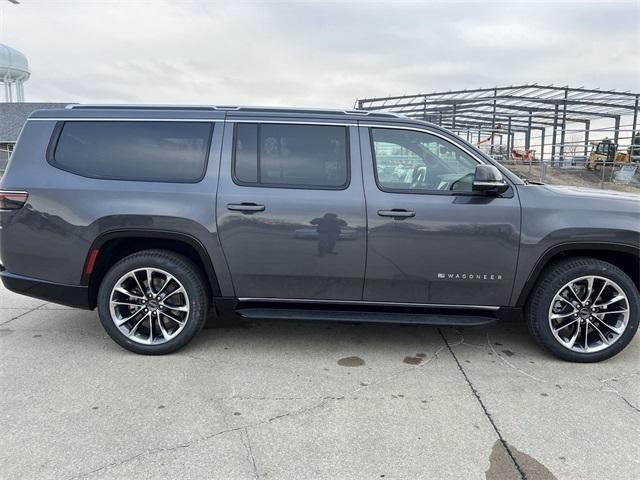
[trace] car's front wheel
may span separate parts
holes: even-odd
[[[107,273],[101,283],[98,294],[98,307],[101,323],[113,340],[126,349],[141,354],[166,354],[177,350],[189,342],[202,328],[206,318],[208,303],[204,282],[198,268],[186,257],[164,250],[147,250],[130,255],[117,262]]]
[[[538,343],[562,359],[578,362],[596,362],[612,357],[625,348],[637,331],[640,318],[640,295],[636,286],[626,273],[614,265],[594,258],[581,257],[567,259],[553,264],[545,271],[530,300],[527,313],[527,322],[531,333]]]

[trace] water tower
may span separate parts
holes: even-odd
[[[4,44],[0,44],[0,82],[4,87],[4,102],[24,102],[24,90],[23,83],[28,80],[30,74],[27,58],[20,52]]]

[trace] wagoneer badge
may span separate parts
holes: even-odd
[[[455,280],[468,280],[472,281],[476,280],[487,281],[498,281],[502,280],[502,274],[492,274],[470,273],[438,273],[437,276],[438,279]]]

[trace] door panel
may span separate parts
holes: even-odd
[[[345,189],[284,188],[286,173],[279,159],[287,160],[281,150],[296,150],[285,142],[274,141],[273,126],[265,129],[258,143],[274,153],[263,152],[263,156],[269,158],[257,172],[252,171],[243,157],[242,171],[235,170],[245,178],[267,178],[272,185],[268,187],[234,183],[232,172],[234,123],[226,123],[217,200],[217,220],[220,239],[231,273],[236,296],[243,298],[285,298],[347,300],[361,300],[363,287],[366,249],[366,217],[362,179],[358,132],[355,126],[347,127],[348,161],[350,181]],[[297,165],[289,173],[292,182],[303,182],[304,174],[298,167],[309,158],[293,158]],[[333,172],[327,182],[330,186],[339,173]]]
[[[445,191],[427,193],[428,188],[456,188],[464,182],[455,182],[457,174],[466,181],[464,168],[450,175],[439,171],[436,179],[428,179],[430,171],[437,171],[436,167],[429,165],[424,169],[415,166],[414,152],[409,152],[407,162],[402,159],[403,151],[397,149],[400,174],[393,170],[394,176],[387,176],[388,183],[395,185],[389,178],[402,182],[406,175],[401,166],[408,165],[409,172],[406,176],[415,188],[416,175],[411,176],[411,171],[418,172],[418,180],[425,189],[420,193],[398,193],[399,189],[384,192],[378,186],[369,128],[361,127],[361,148],[363,155],[363,175],[367,202],[368,234],[367,266],[363,299],[373,301],[492,306],[507,305],[513,284],[519,243],[520,208],[518,199],[513,192],[510,198],[496,198],[466,194],[455,195]],[[386,165],[387,171],[393,165]]]

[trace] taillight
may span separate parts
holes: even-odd
[[[28,196],[28,192],[4,191],[0,190],[0,210],[15,210],[19,209],[23,207],[27,200]]]

